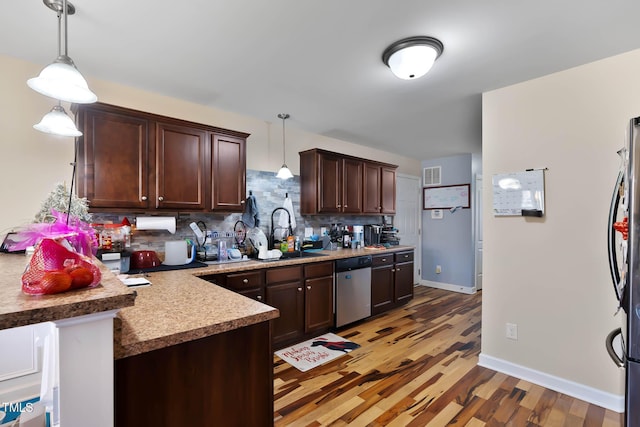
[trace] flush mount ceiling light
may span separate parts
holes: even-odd
[[[58,16],[58,55],[54,62],[49,65],[42,70],[38,77],[27,80],[29,87],[42,94],[63,101],[75,103],[92,103],[97,101],[97,96],[89,89],[86,81],[76,67],[73,61],[68,55],[67,16],[75,13],[75,7],[66,0],[43,0],[45,5],[56,12]],[[61,31],[60,20],[61,14],[64,19],[64,31]],[[62,39],[64,39],[64,50],[62,53],[61,46]]]
[[[400,40],[387,47],[383,53],[382,58],[383,63],[388,66],[395,75],[401,79],[410,80],[421,77],[429,71],[438,57],[442,54],[444,47],[440,41],[432,37],[422,36],[415,36]]]
[[[289,114],[283,113],[277,115],[278,118],[282,119],[283,129],[282,133],[283,141],[283,164],[277,173],[275,177],[285,180],[293,177],[292,173],[289,169],[286,164],[286,159],[285,154],[286,156],[285,143],[285,120],[289,118]]]

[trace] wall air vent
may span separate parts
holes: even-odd
[[[441,166],[436,166],[432,167],[428,167],[423,169],[423,186],[436,186],[441,185]]]

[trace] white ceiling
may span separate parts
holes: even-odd
[[[78,11],[68,19],[69,53],[84,76],[107,80],[277,123],[277,113],[290,113],[287,126],[421,159],[481,151],[481,93],[639,48],[640,44],[640,0],[543,0],[526,2],[515,0],[268,0],[185,0],[181,2],[164,0],[72,0]],[[57,16],[39,0],[22,0],[7,3],[0,18],[0,53],[46,65],[54,59],[57,51]],[[382,51],[395,40],[416,35],[434,36],[444,42],[444,51],[429,74],[417,81],[398,80],[381,61]]]

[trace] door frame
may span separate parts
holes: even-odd
[[[421,280],[422,262],[422,216],[421,201],[422,195],[421,191],[422,185],[422,178],[418,176],[406,174],[398,173],[397,177],[416,181],[417,185],[415,189],[416,210],[415,212],[418,232],[417,241],[414,252],[414,284],[420,284]],[[396,213],[399,208],[398,199],[398,192],[396,187]]]

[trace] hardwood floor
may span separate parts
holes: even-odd
[[[274,356],[275,426],[470,426],[622,426],[622,415],[513,377],[477,366],[480,349],[481,293],[468,295],[418,286],[412,301],[404,307],[381,315],[361,324],[340,330],[336,333],[361,345],[358,349],[327,364],[303,373]]]

